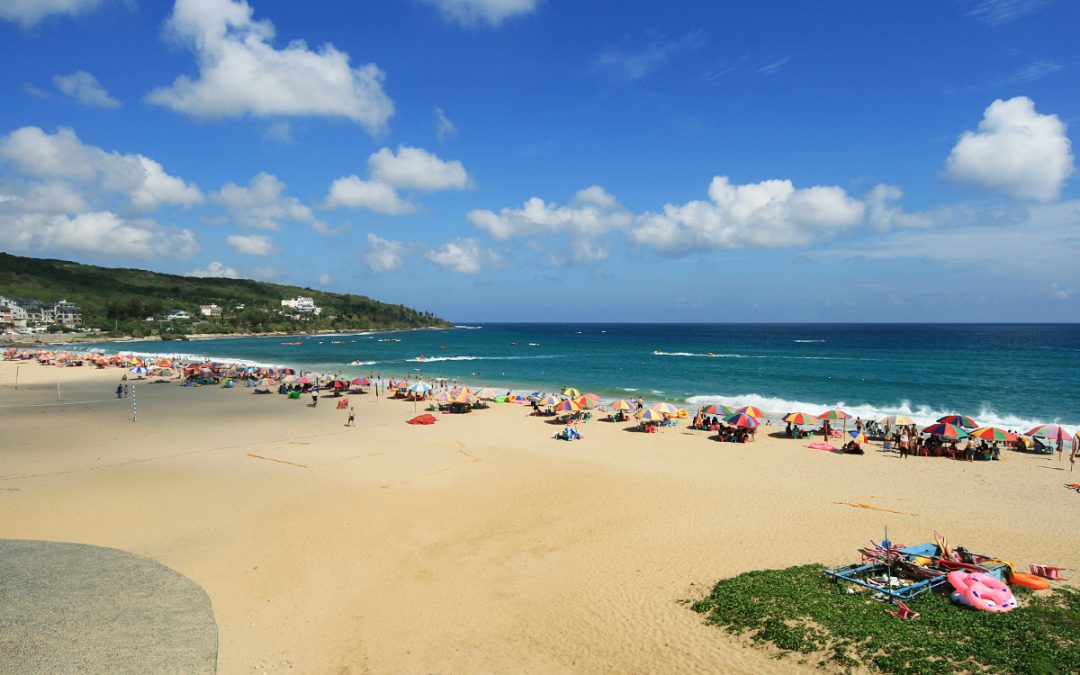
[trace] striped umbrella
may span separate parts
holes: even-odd
[[[912,425],[916,423],[913,419],[905,415],[892,415],[882,418],[879,422],[879,424],[891,427]]]
[[[490,400],[494,400],[498,395],[490,388],[483,388],[478,393],[478,397],[482,399]]]
[[[703,408],[703,413],[709,415],[714,415],[727,416],[735,413],[735,410],[728,406],[721,404],[713,404]]]
[[[1039,425],[1028,431],[1025,435],[1052,440],[1056,440],[1060,437],[1063,441],[1072,440],[1070,434],[1063,428],[1060,425],[1052,424]]]
[[[562,412],[567,412],[565,411],[573,412],[580,411],[581,407],[575,400],[567,398],[559,402],[554,406],[554,410]]]
[[[839,409],[830,409],[818,415],[818,419],[823,420],[846,420],[851,418],[851,415]]]
[[[811,426],[817,424],[818,418],[807,413],[801,412],[791,412],[781,420],[787,423],[803,426],[809,425]]]
[[[753,406],[744,406],[739,408],[734,412],[744,414],[757,419],[761,419],[766,416],[760,408]]]
[[[863,444],[867,442],[867,438],[865,434],[861,432],[856,430],[848,431],[848,435],[858,444]]]
[[[573,399],[581,409],[591,409],[596,406],[597,400],[594,395],[589,395],[587,394],[580,397]]]
[[[639,412],[635,416],[636,418],[645,421],[661,421],[666,419],[666,415],[662,412],[653,408],[649,408]]]
[[[993,441],[1007,441],[1011,442],[1017,440],[1016,435],[1001,428],[991,426],[975,428],[968,434],[972,437],[984,440]]]
[[[677,414],[679,409],[672,404],[664,402],[652,406],[652,408],[666,414]]]
[[[554,395],[549,395],[539,400],[539,405],[546,406],[554,406],[560,403],[562,399]]]
[[[613,410],[619,411],[620,410],[631,410],[636,407],[631,404],[623,399],[619,399],[612,403],[610,407]]]
[[[942,438],[951,439],[955,440],[964,438],[969,435],[967,431],[960,427],[949,423],[938,423],[924,428],[922,432],[928,434],[938,436]]]
[[[755,429],[759,424],[757,419],[745,413],[735,413],[724,418],[726,423],[731,426],[751,429]]]
[[[956,414],[951,415],[947,415],[937,420],[940,423],[945,423],[950,424],[968,429],[974,429],[981,426],[973,419],[967,416]]]
[[[573,397],[577,397],[581,396],[581,392],[577,389],[572,387],[567,387],[569,388],[564,389],[563,394],[565,396]]]

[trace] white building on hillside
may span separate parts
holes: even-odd
[[[297,296],[296,298],[282,300],[280,305],[284,308],[291,309],[302,314],[310,314],[319,315],[321,312],[321,308],[316,306],[312,297]]]
[[[223,309],[215,304],[209,304],[207,305],[200,305],[200,315],[211,318],[221,318]]]

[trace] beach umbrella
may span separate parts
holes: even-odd
[[[146,367],[140,366],[136,367],[132,368],[131,367],[130,372],[136,374],[144,374],[148,372]]]
[[[407,388],[408,391],[413,393],[422,395],[428,393],[432,388],[430,384],[423,381],[419,381],[412,385]]]
[[[341,380],[331,380],[326,386],[332,389],[337,390],[343,390],[348,388],[349,384],[348,382]]]
[[[572,400],[579,405],[580,409],[591,409],[596,407],[597,399],[594,397],[590,399],[590,395],[583,395],[583,396],[573,399]]]
[[[666,419],[666,414],[654,408],[648,408],[639,412],[634,416],[638,419],[645,421],[660,421]]]
[[[621,410],[625,411],[634,409],[635,406],[623,399],[620,399],[611,404],[610,408],[617,411]]]
[[[940,423],[945,423],[950,424],[968,429],[974,429],[981,426],[973,419],[967,416],[956,414],[943,416],[937,420]]]
[[[298,378],[295,382],[302,385],[308,385],[313,383],[313,378],[305,376]]]
[[[1035,427],[1024,434],[1033,437],[1044,438],[1050,440],[1056,440],[1060,437],[1062,441],[1068,441],[1072,438],[1068,432],[1059,425],[1053,424],[1043,424]]]
[[[764,412],[759,408],[754,406],[743,406],[734,411],[737,413],[741,413],[757,419],[763,419],[765,416]]]
[[[913,419],[905,415],[892,415],[882,418],[879,422],[879,424],[891,427],[912,425],[916,423]]]
[[[846,420],[851,418],[851,415],[839,409],[831,409],[822,413],[817,416],[819,420]]]
[[[581,411],[581,406],[573,399],[563,399],[554,406],[554,410],[561,412],[567,411],[572,412]]]
[[[282,381],[286,384],[292,384],[296,382],[299,378],[293,374],[289,374],[284,377]]]
[[[980,427],[973,430],[969,433],[970,437],[991,441],[1017,441],[1016,435],[1006,430],[996,427],[988,426],[986,427]]]
[[[354,385],[370,385],[370,380],[366,377],[357,377],[350,382]]]
[[[450,402],[453,403],[472,404],[478,400],[477,396],[466,388],[450,398]]]
[[[564,389],[563,394],[565,396],[573,397],[577,397],[581,396],[581,392],[577,389],[572,387],[567,387],[569,388]]]
[[[818,420],[818,417],[802,412],[792,412],[782,418],[782,422],[803,426],[812,426],[816,424]]]
[[[553,406],[558,404],[562,399],[554,395],[549,395],[544,397],[538,401],[538,404],[542,406]]]
[[[679,408],[670,403],[662,402],[652,406],[652,408],[666,414],[670,414],[672,415],[678,413]]]
[[[756,418],[745,413],[738,413],[738,412],[724,418],[725,422],[731,426],[750,429],[755,429],[759,424]]]
[[[960,427],[949,423],[938,423],[922,429],[922,433],[938,436],[942,438],[951,439],[955,440],[964,438],[969,435],[967,431]]]
[[[848,432],[848,435],[857,443],[861,445],[867,442],[867,438],[865,433],[855,430]]]
[[[491,388],[485,388],[480,390],[477,395],[480,399],[493,400],[498,396]]]
[[[450,402],[451,396],[450,392],[446,391],[441,391],[433,395],[433,400],[437,403],[446,403]]]
[[[721,404],[711,404],[703,409],[703,413],[709,415],[713,415],[726,416],[735,413],[735,410],[728,406]]]

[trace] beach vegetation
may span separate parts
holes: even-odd
[[[1021,607],[1004,615],[977,611],[953,603],[947,594],[925,593],[906,603],[921,615],[913,620],[901,620],[887,613],[888,605],[866,593],[846,593],[849,585],[834,583],[823,574],[824,566],[813,564],[778,570],[751,571],[717,583],[708,596],[690,605],[693,610],[705,615],[707,622],[760,645],[770,645],[779,656],[796,655],[812,664],[847,670],[862,667],[889,673],[968,672],[1045,673],[1080,672],[1080,591],[1066,586],[1036,593],[1022,588],[1014,588]]]
[[[431,313],[378,301],[362,295],[333,293],[306,288],[244,279],[192,277],[158,273],[135,269],[109,268],[59,260],[22,257],[0,252],[0,295],[11,298],[29,298],[49,303],[62,296],[81,307],[83,326],[111,335],[139,337],[157,335],[269,333],[448,327],[450,323]],[[303,315],[283,311],[281,300],[298,296],[311,297],[322,310],[319,316]],[[221,316],[210,319],[200,316],[200,306],[214,304],[221,307]],[[184,310],[194,318],[190,321],[168,320],[167,315],[178,310]]]

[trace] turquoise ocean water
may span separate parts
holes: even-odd
[[[514,392],[553,391],[569,386],[599,394],[604,399],[644,397],[648,401],[668,401],[684,407],[718,403],[758,406],[777,416],[794,409],[814,413],[836,405],[866,419],[901,413],[926,422],[955,411],[975,417],[980,422],[1023,431],[1038,423],[1056,422],[1071,428],[1080,428],[1080,324],[893,325],[883,324],[485,324],[446,330],[427,330],[389,333],[217,339],[176,342],[103,343],[94,347],[108,352],[182,354],[200,358],[227,359],[316,371],[362,375],[442,377]]]

